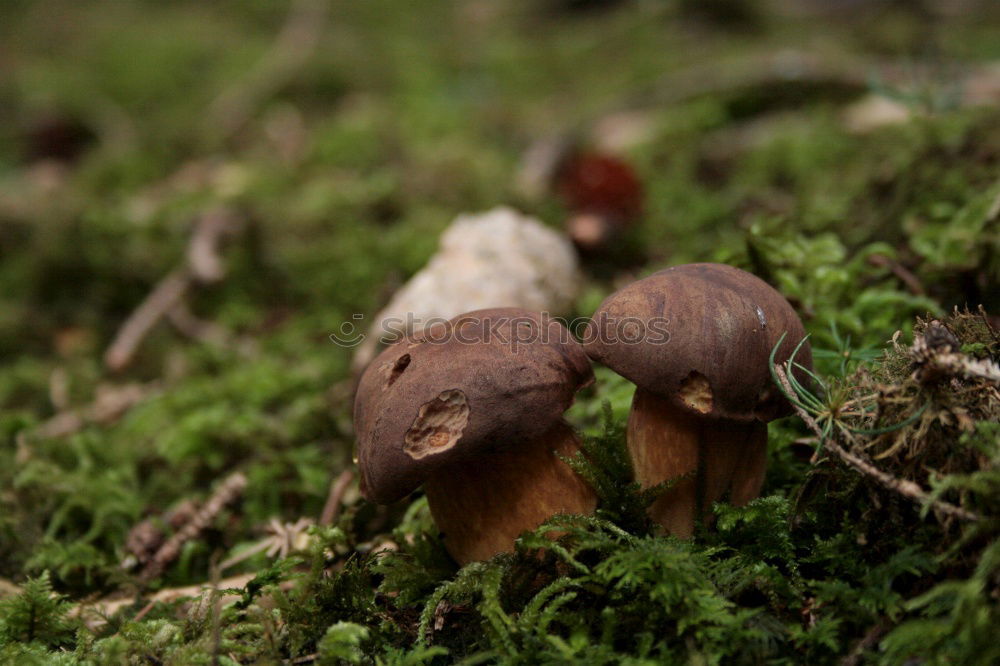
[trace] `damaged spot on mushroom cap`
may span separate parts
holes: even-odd
[[[711,412],[713,407],[713,395],[709,380],[703,375],[696,371],[692,371],[682,381],[678,392],[678,396],[684,404],[698,412],[704,414]]]
[[[380,371],[387,379],[381,389],[384,391],[392,385],[409,365],[412,357],[407,353],[399,357],[393,362],[388,362],[381,366]]]
[[[435,398],[421,406],[416,418],[404,437],[404,450],[412,459],[419,459],[446,451],[452,448],[460,438],[469,418],[469,407],[465,394],[456,388],[442,392]]]
[[[758,304],[756,307],[755,305],[756,314],[762,330],[766,328],[767,324],[765,314]]]

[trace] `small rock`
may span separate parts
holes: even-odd
[[[901,103],[880,95],[869,95],[852,104],[845,109],[843,116],[843,122],[847,131],[856,134],[865,134],[887,125],[901,124],[909,121],[912,115],[911,110]]]
[[[576,252],[567,238],[539,221],[507,207],[499,207],[478,215],[460,215],[442,235],[439,249],[424,268],[412,277],[393,297],[387,306],[375,316],[367,338],[358,348],[353,365],[355,371],[360,372],[374,356],[382,344],[401,334],[417,332],[434,320],[447,320],[466,312],[491,307],[517,307],[559,315],[566,314],[571,310],[582,283]]]

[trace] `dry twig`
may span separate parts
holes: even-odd
[[[793,408],[811,430],[818,435],[825,450],[839,458],[843,462],[864,475],[873,479],[885,487],[906,497],[919,504],[929,504],[938,511],[949,516],[971,521],[978,520],[977,515],[947,502],[933,499],[917,484],[908,480],[895,478],[853,453],[845,449],[835,442],[832,437],[825,437],[822,430],[810,414],[792,401]],[[774,369],[785,391],[790,395],[796,395],[783,367],[775,364]]]
[[[166,314],[167,318],[173,327],[183,335],[199,342],[219,346],[227,346],[231,341],[229,331],[224,327],[213,322],[198,318],[187,306],[185,302],[181,301],[175,304]]]
[[[234,235],[242,229],[242,222],[233,210],[226,208],[220,208],[208,212],[201,216],[194,230],[186,250],[187,270],[191,278],[203,283],[212,283],[220,281],[225,275],[225,266],[220,253],[222,242],[228,237]]]
[[[882,268],[887,268],[895,277],[901,281],[912,294],[922,296],[927,293],[917,276],[900,263],[885,255],[879,254],[873,254],[867,258],[868,263],[874,266]]]
[[[154,289],[126,321],[107,350],[104,357],[105,365],[115,371],[123,369],[131,360],[140,344],[164,314],[183,298],[191,284],[187,271],[179,269],[173,271],[160,281]]]
[[[89,424],[106,424],[117,420],[130,408],[159,391],[160,385],[157,381],[145,384],[132,383],[119,386],[100,386],[94,401],[87,406],[58,413],[33,429],[29,434],[45,438],[54,438],[66,436],[77,432]]]
[[[343,499],[350,485],[354,478],[354,473],[353,469],[346,469],[332,482],[319,522],[320,525],[331,525],[338,517]]]
[[[968,380],[981,380],[1000,385],[1000,367],[989,359],[975,359],[961,352],[957,341],[942,343],[934,339],[942,335],[938,332],[948,330],[936,322],[931,322],[923,336],[917,338],[910,350],[910,355],[917,367],[913,375],[916,380],[925,383],[945,377],[958,377]]]
[[[165,276],[122,326],[104,356],[105,365],[113,371],[119,371],[129,364],[142,341],[159,321],[181,305],[185,296],[194,283],[210,283],[220,281],[225,275],[224,265],[220,255],[221,242],[228,236],[236,233],[243,227],[233,210],[223,208],[210,211],[200,217],[188,245],[185,264]],[[182,324],[190,323],[175,313],[171,319],[177,324],[178,318]]]
[[[139,575],[139,580],[146,582],[161,574],[168,565],[175,560],[184,544],[195,537],[208,526],[220,512],[243,492],[248,482],[246,476],[241,472],[235,472],[225,479],[195,516],[160,547]]]

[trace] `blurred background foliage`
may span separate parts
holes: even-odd
[[[628,280],[678,262],[723,261],[751,270],[780,289],[804,316],[823,376],[847,377],[860,361],[874,359],[897,330],[908,341],[915,317],[971,306],[1000,313],[1000,9],[992,2],[639,0],[597,1],[157,1],[5,0],[0,6],[0,577],[26,586],[0,619],[0,654],[6,659],[191,662],[222,654],[235,661],[296,659],[442,664],[475,654],[488,661],[647,660],[831,662],[845,655],[904,663],[919,637],[927,648],[985,664],[978,621],[996,617],[997,541],[982,556],[936,560],[956,534],[910,513],[877,553],[863,554],[853,526],[857,497],[795,513],[809,467],[794,451],[805,430],[793,419],[771,428],[772,464],[764,499],[745,510],[720,508],[719,530],[688,545],[645,534],[617,534],[613,522],[574,523],[572,549],[544,560],[537,587],[514,581],[535,559],[524,553],[454,574],[421,505],[372,508],[350,490],[337,528],[322,529],[299,555],[314,567],[298,588],[215,615],[161,607],[130,623],[141,602],[99,629],[78,629],[52,591],[77,600],[129,587],[135,577],[120,566],[132,527],[192,497],[202,499],[233,469],[249,479],[241,501],[192,541],[152,587],[208,581],[219,558],[255,544],[268,520],[319,516],[332,478],[351,465],[349,352],[327,338],[356,313],[370,315],[435,252],[438,235],[457,214],[510,203],[559,228],[567,212],[555,196],[528,197],[515,183],[525,151],[540,140],[567,135],[617,153],[632,165],[645,185],[644,213],[633,233],[642,262],[588,273],[576,314],[588,316],[604,296]],[[152,330],[127,370],[110,372],[101,357],[121,324],[163,277],[180,264],[200,214],[221,207],[238,212],[245,229],[226,247],[226,277],[190,293],[191,311],[225,332],[224,342],[198,341],[163,323]],[[575,404],[569,419],[592,436],[603,436],[602,401],[624,422],[632,385],[600,369],[597,384]],[[262,552],[235,567],[271,585],[294,576]],[[108,416],[86,410],[129,385],[143,397]],[[911,625],[878,648],[889,628],[926,610],[955,624]],[[50,435],[51,418],[80,410],[87,417],[64,435]],[[391,532],[404,554],[372,559],[365,554]],[[983,425],[969,438],[996,460],[996,430]],[[36,635],[23,633],[25,607],[50,620]],[[416,634],[428,621],[446,634],[430,647]],[[576,577],[542,594],[576,561]],[[891,105],[890,120],[871,110],[873,102]],[[974,491],[996,502],[995,485]]]

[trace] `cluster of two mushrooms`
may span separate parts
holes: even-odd
[[[804,336],[802,325],[787,301],[766,283],[741,270],[719,264],[693,264],[667,269],[623,288],[605,301],[589,323],[583,346],[557,321],[519,309],[503,308],[468,313],[390,346],[372,362],[360,380],[354,411],[363,494],[373,502],[388,503],[399,500],[423,484],[432,514],[450,554],[461,564],[511,550],[518,535],[558,513],[590,514],[596,507],[596,494],[561,458],[579,451],[579,439],[562,418],[576,391],[594,381],[588,356],[637,384],[626,436],[637,479],[645,488],[682,476],[650,509],[652,518],[675,536],[689,537],[700,515],[728,494],[730,502],[741,505],[758,495],[764,477],[768,421],[788,411],[780,393],[771,383],[768,361],[773,347],[786,335],[775,359],[781,363]],[[619,322],[655,322],[663,324],[654,339],[618,339]],[[803,346],[799,359],[808,368],[810,350]]]

